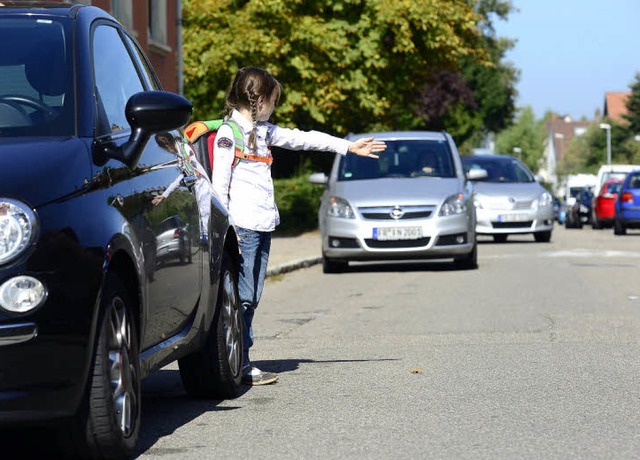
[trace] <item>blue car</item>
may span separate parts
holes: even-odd
[[[640,170],[636,170],[629,173],[626,177],[617,198],[615,205],[614,232],[617,235],[625,235],[628,228],[640,228]]]

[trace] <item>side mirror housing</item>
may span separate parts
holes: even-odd
[[[469,180],[474,181],[486,179],[488,175],[487,171],[485,169],[473,168],[475,169],[470,169],[466,174],[466,178]]]
[[[152,135],[161,132],[170,131],[183,127],[189,122],[192,112],[192,105],[190,101],[183,97],[173,93],[161,91],[147,91],[134,94],[127,102],[125,110],[125,115],[131,127],[131,134],[127,142],[120,147],[112,146],[106,151],[107,155],[123,162],[130,168],[135,168],[138,162],[146,144]]]
[[[316,172],[311,174],[308,179],[310,183],[322,185],[327,185],[328,183],[328,176],[324,173],[320,172]]]

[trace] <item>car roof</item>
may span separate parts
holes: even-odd
[[[373,137],[378,140],[392,141],[395,140],[433,140],[442,141],[446,140],[446,136],[444,132],[430,131],[387,131],[385,132],[372,132],[356,134],[349,134],[346,139],[353,140],[369,137]]]

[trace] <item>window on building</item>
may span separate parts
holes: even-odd
[[[128,30],[133,31],[133,21],[132,4],[132,0],[111,0],[111,14],[123,24]]]
[[[167,0],[148,0],[149,22],[148,26],[149,30],[149,37],[151,42],[163,45],[167,45]]]

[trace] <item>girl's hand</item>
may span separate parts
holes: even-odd
[[[384,151],[386,148],[386,144],[382,141],[377,141],[372,137],[368,138],[361,138],[356,141],[351,143],[349,147],[348,151],[357,155],[362,156],[373,158],[379,158],[378,153]]]

